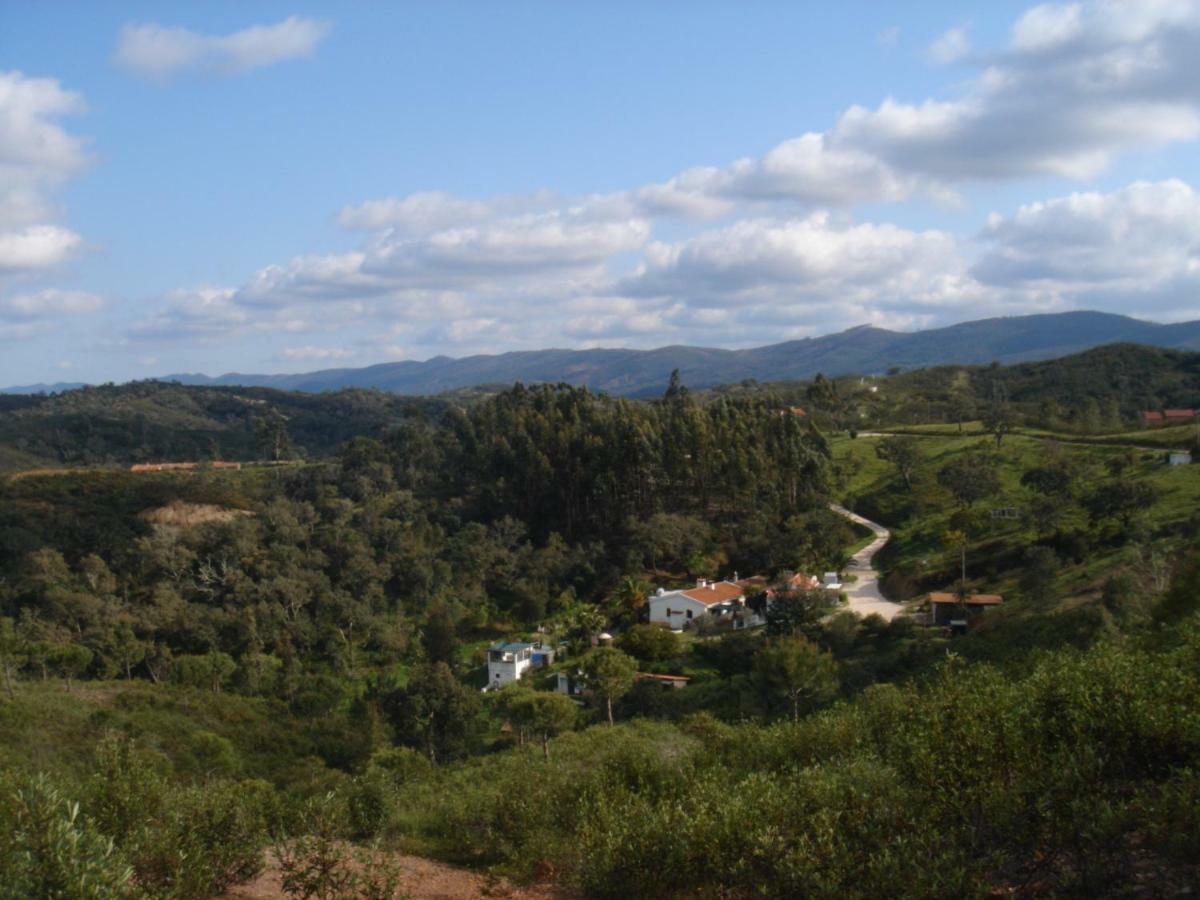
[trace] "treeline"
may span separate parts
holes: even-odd
[[[502,389],[462,391],[435,398],[404,397],[379,391],[353,389],[317,394],[244,387],[202,387],[148,381],[86,388],[48,396],[0,396],[0,468],[22,468],[35,464],[83,466],[161,460],[327,458],[355,436],[378,438],[404,425],[394,437],[420,466],[426,446],[423,432],[436,431],[456,415],[487,434],[489,423],[466,414],[485,398],[511,395]],[[707,391],[696,399],[701,407],[731,402],[805,408],[821,428],[834,431],[906,424],[955,423],[984,418],[999,405],[1019,424],[1086,433],[1113,431],[1136,424],[1140,410],[1200,406],[1200,354],[1119,343],[1055,360],[1007,366],[943,366],[867,378],[849,377],[763,385],[753,381]],[[627,412],[647,405],[633,401],[611,401],[591,411],[600,418],[623,416],[631,420],[618,442],[568,448],[581,454],[579,472],[587,476],[604,453],[620,451],[635,480],[627,489],[643,496],[648,473],[637,461],[658,451],[636,428],[641,416]],[[496,476],[536,483],[541,463],[517,443]],[[716,477],[744,477],[744,473],[720,472],[720,464],[695,484],[699,500],[711,500]],[[560,397],[557,410],[541,409],[549,425],[577,413]],[[787,429],[778,428],[762,434],[732,436],[755,443]],[[512,400],[488,407],[493,415],[509,416]],[[712,440],[730,438],[730,428],[710,430]],[[469,430],[456,429],[469,446]],[[513,473],[512,466],[531,466]]]
[[[1139,412],[1167,408],[1200,408],[1200,353],[1127,344],[1114,344],[1054,360],[1005,366],[940,366],[905,372],[896,370],[883,377],[842,377],[789,385],[743,385],[715,391],[717,395],[741,396],[769,389],[788,402],[804,406],[825,429],[842,430],[931,423],[956,424],[1004,415],[1017,425],[1090,434],[1113,432],[1139,425]]]
[[[508,515],[523,521],[540,537],[555,531],[570,540],[600,538],[625,528],[630,519],[646,520],[658,513],[686,514],[732,526],[755,520],[776,521],[818,507],[827,489],[829,449],[821,435],[769,395],[699,404],[690,397],[675,376],[662,402],[654,404],[608,398],[565,386],[515,387],[467,410],[452,410],[438,423],[412,419],[389,431],[384,441],[397,465],[397,484],[423,498],[460,498],[474,519],[493,520]],[[369,468],[376,460],[355,458],[353,466]]]
[[[377,391],[349,389],[325,395],[239,387],[200,387],[149,381],[86,388],[47,396],[0,396],[0,468],[8,450],[23,460],[36,459],[47,465],[125,465],[146,461],[243,460],[330,456],[351,437],[376,434],[404,416],[434,414],[445,408],[446,402],[424,398],[406,398]]]

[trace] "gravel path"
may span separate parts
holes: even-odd
[[[856,582],[845,584],[843,590],[848,598],[848,609],[860,615],[865,616],[876,614],[891,622],[903,609],[902,605],[885,599],[879,590],[877,574],[873,567],[874,556],[889,540],[890,532],[884,527],[844,508],[837,504],[831,504],[831,508],[839,514],[872,530],[876,538],[866,547],[854,554],[847,568],[847,574],[854,574],[857,578]]]

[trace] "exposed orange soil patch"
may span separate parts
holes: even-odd
[[[470,900],[474,898],[488,898],[492,900],[567,900],[574,895],[564,892],[552,885],[542,884],[523,886],[515,885],[503,879],[455,867],[424,858],[400,854],[393,857],[401,872],[401,895],[417,900]],[[287,900],[281,886],[280,873],[273,859],[268,856],[268,864],[262,873],[252,881],[232,888],[223,895],[221,900]]]

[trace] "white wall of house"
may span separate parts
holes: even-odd
[[[496,688],[517,681],[532,665],[532,648],[528,647],[520,650],[506,651],[490,649],[488,655],[488,679],[489,687]]]
[[[689,621],[707,612],[706,605],[684,595],[683,591],[670,591],[656,594],[649,599],[649,621],[653,623],[662,622],[668,624],[673,631],[681,631]]]

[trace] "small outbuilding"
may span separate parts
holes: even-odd
[[[955,593],[943,592],[931,592],[929,596],[932,623],[936,625],[966,628],[970,619],[982,615],[988,608],[1003,605],[1003,596],[996,594],[974,594],[963,597]]]
[[[1168,464],[1172,466],[1183,465],[1187,465],[1193,463],[1193,457],[1191,453],[1187,451],[1171,451],[1168,456]]]
[[[638,672],[635,677],[639,681],[650,681],[660,685],[664,690],[679,689],[687,686],[690,678],[686,676],[680,676],[650,673]]]

